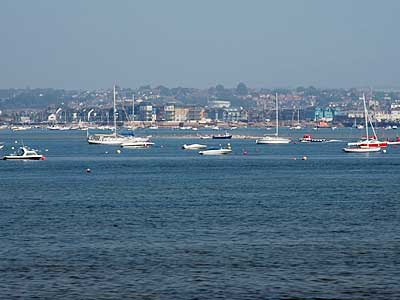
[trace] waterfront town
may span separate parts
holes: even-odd
[[[306,87],[271,89],[256,89],[248,87],[242,82],[235,87],[227,88],[220,84],[207,89],[185,88],[170,88],[163,86],[152,87],[148,85],[136,89],[116,87],[116,115],[119,126],[150,127],[169,127],[194,128],[221,124],[232,127],[251,126],[260,127],[272,125],[275,120],[275,98],[278,94],[280,125],[294,128],[307,126],[316,127],[351,127],[361,123],[363,118],[362,94],[365,94],[372,119],[379,126],[396,128],[400,120],[400,91],[392,89],[321,89],[313,87]],[[113,88],[90,90],[41,89],[28,87],[23,89],[0,89],[0,123],[3,128],[14,126],[50,126],[56,128],[77,128],[91,126],[103,126],[112,125],[113,115]]]

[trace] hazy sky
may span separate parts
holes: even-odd
[[[228,87],[236,86],[241,81],[252,87],[281,87],[285,86],[314,85],[318,87],[399,86],[400,72],[400,18],[400,1],[394,0],[332,0],[328,1],[302,0],[241,0],[136,0],[103,1],[99,0],[0,0],[0,88],[16,87],[94,88],[111,86],[115,81],[122,86],[135,88],[145,84],[204,88],[220,83]]]

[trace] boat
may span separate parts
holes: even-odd
[[[212,135],[212,139],[230,139],[232,138],[232,134],[230,134],[227,132],[226,132],[223,134]]]
[[[319,139],[313,138],[311,134],[305,134],[304,133],[303,138],[300,139],[300,142],[305,143],[316,143],[327,142],[327,139]]]
[[[212,137],[213,136],[206,135],[204,136],[200,136],[200,139],[211,139]]]
[[[350,148],[346,147],[348,148],[343,148],[343,151],[349,153],[362,153],[377,152],[381,151],[381,148],[379,147],[358,147]]]
[[[3,159],[4,160],[45,160],[45,156],[37,153],[36,151],[25,146],[22,146],[17,153],[12,154],[4,156]]]
[[[379,152],[382,148],[381,143],[387,147],[388,143],[389,142],[382,142],[378,141],[376,135],[372,122],[370,121],[368,112],[366,104],[365,96],[363,93],[363,98],[362,96],[363,101],[365,120],[365,125],[364,127],[366,131],[366,139],[359,142],[352,143],[348,143],[348,147],[342,149],[344,152],[349,153],[358,153]],[[368,123],[370,123],[372,129],[374,134],[372,138],[369,136]]]
[[[121,147],[126,148],[148,148],[154,145],[154,143],[150,141],[132,141],[130,142],[125,142],[120,145]]]
[[[206,145],[200,144],[184,144],[182,147],[182,149],[187,150],[195,150],[206,149],[207,147]]]
[[[23,131],[32,129],[32,127],[30,126],[12,126],[10,129],[13,131]]]
[[[136,137],[132,135],[128,136],[117,134],[116,109],[116,88],[114,84],[113,91],[113,112],[114,126],[112,127],[113,133],[109,134],[97,134],[89,135],[87,130],[87,140],[89,144],[95,144],[116,145],[120,145],[123,143],[149,142],[150,142],[149,138]]]
[[[0,143],[0,150],[3,149],[4,145],[3,143]]]
[[[221,146],[220,148],[212,149],[205,150],[197,152],[201,155],[224,155],[232,153],[231,145],[229,143],[226,148],[224,148]]]
[[[264,136],[261,138],[256,140],[256,143],[259,144],[288,144],[292,141],[288,138],[282,137],[279,136],[279,119],[278,112],[279,114],[278,105],[278,95],[276,92],[276,131],[274,135]]]

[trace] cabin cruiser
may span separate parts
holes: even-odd
[[[206,149],[207,147],[206,145],[200,144],[184,144],[182,147],[182,149],[189,150],[195,150]]]
[[[3,159],[4,160],[45,160],[45,156],[38,154],[36,151],[25,146],[21,147],[17,153],[9,155],[4,156]]]
[[[307,134],[303,135],[303,138],[300,139],[300,142],[305,143],[310,143],[321,142],[325,142],[328,140],[324,139],[316,139],[311,136],[313,135]]]
[[[212,135],[212,138],[215,139],[230,139],[232,138],[232,134],[230,134],[227,132],[225,132],[225,134]]]
[[[220,148],[214,149],[210,149],[197,152],[201,155],[224,155],[232,153],[231,145],[229,144],[228,143],[227,148],[223,148],[222,145]]]

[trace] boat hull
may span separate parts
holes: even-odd
[[[226,155],[231,153],[233,151],[229,149],[216,149],[214,150],[209,150],[199,151],[199,154],[202,155]]]
[[[347,153],[364,153],[377,152],[381,151],[381,148],[379,147],[364,147],[366,148],[361,147],[359,148],[343,148],[342,150]]]
[[[271,137],[273,138],[262,138],[256,141],[257,144],[288,144],[292,141],[290,139],[282,138],[275,138]]]
[[[27,157],[21,156],[5,156],[4,155],[3,160],[44,160],[44,156],[38,155],[40,156],[31,156]]]

